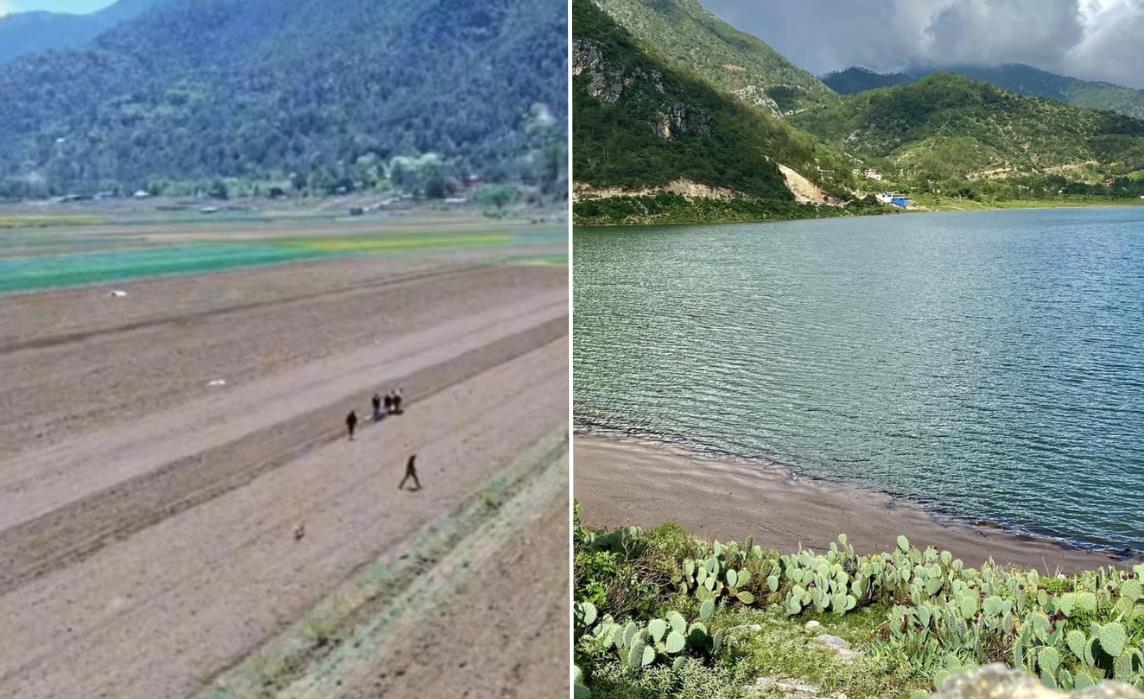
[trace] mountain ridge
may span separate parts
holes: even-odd
[[[16,12],[0,17],[0,67],[21,57],[44,51],[77,48],[89,43],[102,33],[118,24],[135,18],[153,8],[173,0],[119,0],[111,5],[91,13],[79,14],[39,11]]]
[[[951,73],[935,73],[914,83],[858,93],[825,110],[798,116],[796,123],[828,143],[836,144],[863,159],[887,166],[890,181],[929,192],[960,188],[978,181],[1010,198],[1022,198],[1022,188],[1048,198],[1065,192],[1067,182],[1088,185],[1096,194],[1115,193],[1117,185],[1125,188],[1125,195],[1135,192],[1144,173],[1144,121],[1116,113],[1072,106],[1043,98],[1023,96]]]
[[[1075,106],[1114,111],[1137,118],[1144,118],[1144,91],[1107,82],[1087,80],[1050,72],[1019,63],[1008,63],[993,65],[956,65],[912,68],[895,73],[880,73],[858,66],[826,74],[822,78],[823,82],[842,95],[852,95],[873,89],[914,83],[937,72],[953,73],[1023,95],[1050,99]]]
[[[814,75],[795,65],[757,37],[738,30],[708,11],[696,0],[598,0],[598,6],[631,34],[636,41],[675,68],[686,70],[702,77],[745,103],[779,116],[803,109],[816,107],[836,101],[836,95]]]
[[[784,121],[749,105],[654,53],[591,0],[573,0],[573,175],[576,191],[574,211],[578,223],[623,220],[686,220],[697,219],[744,220],[828,215],[848,197],[849,169],[837,153],[820,145],[808,134],[800,133]],[[810,202],[833,205],[821,207],[804,205]]]

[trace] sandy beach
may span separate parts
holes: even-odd
[[[567,424],[567,268],[494,264],[442,253],[398,258],[371,257],[119,284],[128,296],[109,301],[107,285],[9,296],[0,303],[0,648],[0,697],[183,697],[209,689],[221,674],[237,666],[378,560],[410,558],[403,550],[428,526],[441,528],[521,454]],[[466,687],[488,697],[508,691],[531,697],[566,692],[567,672],[533,656],[567,654],[567,635],[554,620],[567,618],[566,497],[531,484],[553,482],[551,458],[516,473],[514,487],[531,494],[503,527],[494,508],[477,511],[480,536],[438,547],[404,584],[414,590],[425,575],[456,593],[423,609],[372,608],[321,639],[307,638],[329,650],[373,614],[413,627],[412,615],[451,624],[450,633],[400,635],[409,642],[372,655],[344,688],[321,694],[364,696],[384,685],[386,696],[423,696],[451,689],[458,633],[476,644],[463,659],[482,668]],[[369,395],[400,386],[406,397],[406,414],[368,423]],[[486,598],[505,585],[546,590],[517,614]],[[408,455],[417,453],[423,491],[397,490]],[[463,572],[447,567],[461,545],[483,552]],[[342,420],[351,407],[364,419],[356,440],[347,441]],[[460,584],[474,574],[481,586]]]
[[[823,550],[842,532],[860,554],[893,549],[898,535],[905,534],[914,546],[946,549],[974,567],[991,558],[998,563],[1037,568],[1044,572],[1067,572],[1113,564],[1124,566],[1141,561],[1121,561],[1096,552],[1064,547],[1053,541],[986,527],[941,521],[916,504],[843,483],[796,477],[780,465],[738,460],[710,458],[662,444],[636,440],[577,434],[574,441],[574,495],[581,504],[582,521],[589,527],[654,526],[673,521],[697,537],[724,540],[754,538],[755,543],[789,553],[801,547]]]

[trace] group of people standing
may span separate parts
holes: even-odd
[[[401,414],[401,404],[403,398],[401,388],[387,393],[384,398],[375,392],[371,400],[373,412],[373,422],[380,422],[386,415],[393,414]]]
[[[401,405],[403,400],[403,395],[400,388],[386,393],[384,398],[376,392],[371,398],[373,423],[380,422],[386,415],[398,415],[402,413]],[[351,410],[345,420],[349,440],[353,440],[358,422],[356,410]]]
[[[384,397],[377,393],[372,396],[371,401],[373,422],[379,422],[388,415],[402,415],[403,394],[401,388],[386,393]],[[405,474],[398,488],[403,490],[407,480],[412,479],[417,490],[422,489],[417,473],[415,464],[416,454],[411,454],[408,459]],[[358,421],[356,410],[351,410],[345,420],[349,441],[353,440]]]

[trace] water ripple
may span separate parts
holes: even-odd
[[[925,503],[948,515],[990,521],[1087,545],[1144,551],[1144,389],[1144,210],[1112,209],[889,217],[739,226],[577,230],[575,234],[575,414],[579,426],[658,439],[713,453],[778,460],[809,476],[849,480]]]

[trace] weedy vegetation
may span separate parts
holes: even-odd
[[[1089,687],[1104,679],[1117,679],[1144,689],[1144,564],[1127,571],[1109,567],[1068,576],[1051,576],[989,564],[973,569],[947,551],[919,550],[902,535],[895,550],[859,556],[843,534],[825,551],[781,554],[753,542],[707,542],[693,538],[673,524],[646,531],[634,527],[593,532],[580,525],[578,505],[574,517],[575,575],[575,652],[578,697],[702,696],[707,697],[765,696],[766,678],[802,679],[825,691],[845,693],[848,697],[923,696],[954,673],[1001,661],[1037,676],[1045,686],[1069,690]],[[823,633],[843,638],[856,652],[842,657],[816,640]],[[805,623],[819,621],[820,630],[808,633]]]

